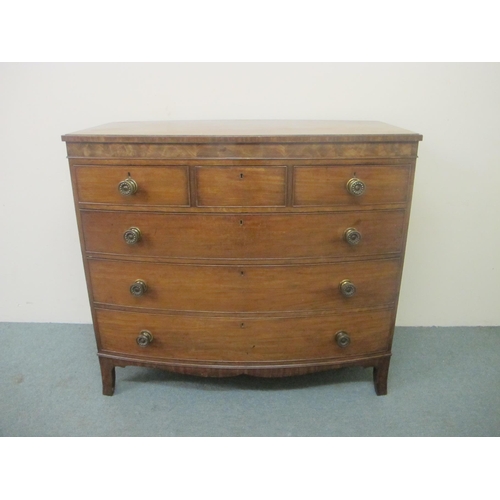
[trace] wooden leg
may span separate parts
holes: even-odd
[[[103,395],[111,396],[114,394],[115,384],[115,367],[112,360],[103,357],[99,357],[101,372],[102,379]]]
[[[379,396],[387,394],[387,383],[390,360],[390,356],[380,359],[375,367],[374,366],[373,373],[374,383],[376,394]]]

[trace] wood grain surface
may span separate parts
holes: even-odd
[[[113,123],[64,135],[70,165],[75,205],[105,395],[114,394],[116,366],[132,365],[154,367],[203,376],[287,376],[346,366],[373,366],[376,394],[387,394],[387,379],[408,225],[415,164],[420,134],[379,122],[266,120],[221,121]],[[130,176],[139,184],[133,196],[121,196],[117,184]],[[365,183],[365,192],[359,198],[348,193],[345,185],[354,176]],[[346,228],[355,228],[363,236],[359,245],[349,246],[343,238]],[[142,237],[135,245],[126,244],[122,234],[131,227],[139,228]],[[348,279],[356,286],[356,294],[348,299],[340,293],[339,282]],[[130,294],[130,286],[138,279],[147,283],[147,290],[141,297]],[[142,329],[153,333],[153,342],[142,348],[135,342]],[[334,339],[339,330],[347,332],[351,343],[342,349]]]
[[[197,317],[178,315],[131,313],[98,309],[97,316],[104,351],[127,354],[148,358],[179,360],[199,360],[224,362],[289,361],[351,357],[387,351],[392,312],[386,310],[368,311],[354,315],[345,313],[292,318],[244,318]],[[141,330],[149,330],[154,338],[152,343],[145,347],[138,346],[136,340]],[[335,334],[341,330],[347,331],[352,342],[345,348],[339,347],[335,341]]]
[[[405,166],[295,166],[293,177],[293,206],[375,205],[393,203],[404,203],[407,197],[410,167]],[[346,190],[346,184],[352,178],[359,178],[366,186],[364,194],[358,196],[353,196]]]
[[[77,166],[75,170],[79,201],[85,203],[99,203],[120,204],[132,206],[139,205],[189,206],[189,175],[187,166],[165,166],[161,167],[141,166],[96,166]],[[118,186],[120,182],[130,177],[137,182],[138,190],[134,195],[124,196],[119,193]]]
[[[69,158],[130,159],[153,159],[158,160],[203,159],[282,159],[366,159],[415,158],[417,151],[417,142],[370,142],[324,143],[320,142],[302,143],[241,143],[233,144],[228,142],[201,144],[197,143],[175,144],[151,143],[142,141],[137,143],[107,142],[67,142],[67,148]]]
[[[353,257],[382,255],[401,252],[405,212],[401,210],[379,211],[296,214],[153,214],[149,213],[100,211],[82,211],[82,224],[87,252],[133,256],[155,256],[161,258],[245,259],[280,259],[313,258],[348,259]],[[354,246],[347,244],[343,237],[345,230],[354,226],[362,235],[361,243]],[[138,227],[141,232],[141,239],[137,244],[129,245],[124,242],[123,233],[131,227]]]
[[[287,311],[346,310],[381,306],[390,304],[394,301],[398,288],[397,277],[399,269],[399,259],[365,261],[334,264],[265,266],[251,265],[178,265],[97,260],[91,259],[89,265],[95,302],[128,307],[199,312],[270,312]],[[341,281],[346,279],[352,281],[357,288],[356,296],[346,298],[341,295],[338,287]],[[131,295],[129,288],[138,279],[144,281],[149,289],[141,296]]]
[[[276,206],[286,206],[286,166],[259,166],[223,167],[211,166],[209,167],[195,167],[196,201],[196,206],[219,207]]]
[[[150,142],[165,143],[172,142],[201,143],[226,141],[231,142],[251,142],[264,143],[268,142],[311,141],[355,142],[364,141],[382,142],[405,141],[417,141],[422,139],[421,135],[399,127],[376,121],[304,120],[209,120],[173,121],[126,122],[110,123],[64,135],[62,139],[67,142]]]

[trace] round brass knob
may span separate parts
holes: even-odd
[[[343,348],[347,347],[350,343],[350,338],[347,332],[343,331],[338,331],[335,336],[335,340],[337,344],[339,347]]]
[[[137,279],[130,287],[130,293],[135,296],[142,296],[147,290],[147,285],[143,280]]]
[[[340,282],[339,287],[340,291],[343,296],[348,298],[354,296],[356,292],[356,288],[354,284],[349,280],[345,279]]]
[[[350,245],[358,245],[361,240],[361,233],[354,228],[350,228],[346,229],[344,233],[344,238],[346,242]]]
[[[137,344],[141,347],[145,347],[150,344],[153,340],[153,336],[150,332],[146,330],[142,330],[136,340]]]
[[[124,239],[127,244],[132,245],[138,243],[141,238],[141,231],[136,227],[132,227],[125,231],[123,235]]]
[[[346,188],[349,193],[354,196],[361,196],[365,192],[366,186],[363,181],[357,178],[352,178],[346,183]]]
[[[126,196],[130,196],[136,193],[138,188],[137,182],[130,177],[120,182],[118,186],[118,189],[121,195]]]

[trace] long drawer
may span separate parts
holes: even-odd
[[[99,211],[81,211],[82,224],[87,252],[123,255],[168,257],[173,258],[244,259],[347,258],[354,256],[371,256],[400,252],[403,240],[404,210],[391,211],[351,212],[304,214],[272,214],[268,215],[246,214],[165,214]],[[347,228],[355,228],[361,235],[361,241],[355,245],[348,244],[343,237]],[[132,228],[140,230],[140,239],[134,244],[127,244],[123,235]]]
[[[343,313],[336,315],[318,315],[294,318],[229,318],[121,312],[97,308],[96,312],[102,350],[145,358],[226,362],[261,362],[324,359],[350,357],[387,351],[392,323],[392,312],[388,310],[367,311],[353,315]],[[152,343],[142,348],[135,341],[143,330],[149,331],[153,337]],[[351,340],[347,347],[339,347],[335,338],[338,331],[345,331]]]
[[[183,311],[254,312],[329,310],[377,307],[393,303],[398,289],[399,259],[377,260],[334,264],[257,266],[247,265],[181,265],[111,261],[89,259],[89,265],[94,301],[98,303],[130,307]],[[340,284],[347,279],[356,289],[355,294],[347,297],[341,294]],[[138,295],[131,294],[131,286]]]

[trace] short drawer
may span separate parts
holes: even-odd
[[[286,166],[252,167],[214,166],[212,167],[196,167],[196,205],[202,207],[243,207],[286,206]]]
[[[267,215],[247,214],[155,214],[140,212],[120,212],[82,211],[81,215],[86,251],[107,254],[176,258],[221,259],[255,259],[334,258],[341,259],[359,256],[374,256],[401,252],[405,214],[403,210],[382,211],[360,211],[307,214],[271,214]],[[362,237],[357,245],[349,245],[343,237],[348,228],[355,228]],[[126,243],[125,238],[132,227],[138,237]]]
[[[242,312],[303,311],[349,309],[377,307],[393,303],[398,290],[400,263],[399,259],[378,260],[331,264],[262,266],[184,265],[125,262],[88,259],[94,299],[96,303],[131,307],[180,311]],[[347,297],[342,294],[340,284],[347,281],[354,286],[356,292]],[[137,295],[130,293],[133,285]]]
[[[290,361],[339,358],[360,356],[389,350],[389,342],[392,325],[392,310],[368,311],[356,314],[320,315],[290,318],[229,318],[137,313],[96,309],[102,351],[130,355],[142,358],[153,358],[165,360],[186,360],[228,362],[255,362]],[[152,342],[143,347],[138,345],[137,339],[144,329],[152,334]],[[345,330],[351,342],[343,348],[337,344],[336,333]]]
[[[294,191],[293,196],[293,204],[298,207],[306,206],[369,205],[403,203],[407,202],[410,174],[410,166],[295,166],[293,170]],[[355,194],[351,194],[348,189],[348,184],[351,179],[358,179],[362,184],[358,183],[354,190]]]
[[[165,166],[157,167],[135,166],[112,167],[108,166],[76,166],[75,171],[79,202],[124,205],[153,205],[176,206],[189,206],[188,167],[184,166]],[[135,182],[136,188],[135,193],[127,194],[127,186],[120,192],[119,187],[123,181],[131,182]]]

